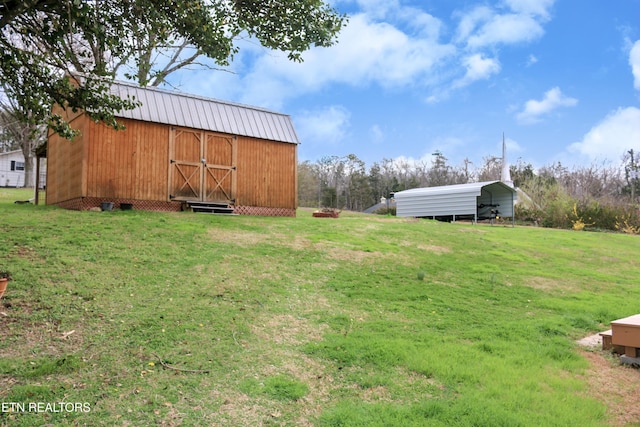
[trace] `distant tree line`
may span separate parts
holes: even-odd
[[[600,230],[617,230],[640,235],[640,222],[638,198],[640,194],[640,163],[637,152],[632,149],[625,153],[620,166],[594,164],[570,169],[558,162],[538,169],[521,160],[510,166],[511,177],[516,187],[521,190],[516,208],[516,220],[548,227]],[[363,161],[354,154],[341,157],[335,156],[326,156],[314,162],[306,161],[298,165],[299,205],[305,207],[327,207],[357,211],[363,211],[398,191],[414,188],[499,180],[502,168],[502,159],[498,157],[484,157],[481,166],[475,166],[467,158],[459,166],[452,166],[442,152],[435,152],[429,161],[420,160],[388,159],[373,163],[368,169]],[[377,213],[388,213],[385,206]]]

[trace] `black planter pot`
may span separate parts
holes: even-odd
[[[101,210],[104,211],[112,211],[113,209],[114,203],[112,202],[102,202],[101,205]]]

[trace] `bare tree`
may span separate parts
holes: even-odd
[[[432,187],[435,186],[440,186],[464,183],[467,175],[469,171],[463,172],[458,171],[448,164],[448,160],[441,151],[435,151],[433,155],[431,167],[428,172],[428,185]]]
[[[583,201],[596,199],[605,200],[610,200],[614,199],[621,193],[623,185],[623,181],[619,170],[611,166],[591,164],[593,165],[580,167],[566,173],[561,177],[560,181],[570,195],[576,199]]]
[[[624,178],[626,184],[623,189],[623,193],[630,195],[631,203],[636,204],[636,198],[640,192],[640,162],[635,151],[631,149],[623,156],[624,168]]]
[[[479,182],[501,180],[502,163],[502,159],[495,156],[483,157],[484,163],[480,170],[478,174],[478,178]]]
[[[344,199],[343,203],[347,209],[357,211],[362,210],[372,204],[372,201],[369,183],[366,172],[365,163],[354,154],[349,154],[343,160],[344,168],[343,172],[344,178],[344,187],[343,191]]]
[[[316,173],[316,169],[314,165],[307,161],[298,164],[298,202],[300,206],[311,207],[318,207],[318,198],[320,182],[320,178]]]

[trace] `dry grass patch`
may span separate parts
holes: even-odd
[[[404,247],[408,247],[417,249],[422,251],[439,254],[450,253],[453,251],[448,247],[436,245],[426,244],[421,244],[421,243],[417,245],[413,242],[407,241],[399,242],[399,246]]]
[[[579,287],[575,284],[568,281],[564,281],[560,282],[556,279],[552,278],[540,277],[538,276],[529,278],[523,282],[523,285],[539,290],[552,293],[553,294],[563,294],[567,292],[575,292],[579,290]]]
[[[213,241],[228,244],[232,244],[243,247],[251,247],[261,243],[274,240],[268,234],[244,231],[240,232],[236,230],[226,230],[214,228],[214,229],[209,230],[208,234]]]
[[[286,247],[295,250],[305,250],[313,247],[313,244],[307,239],[299,235],[294,236],[292,240],[290,235],[282,233],[275,233],[267,231],[263,233],[246,231],[241,232],[228,230],[213,229],[208,232],[210,238],[216,242],[235,245],[246,248],[251,248],[258,244],[268,243],[277,246]]]
[[[12,344],[3,348],[3,357],[24,359],[24,360],[45,354],[53,357],[78,351],[83,345],[83,329],[81,324],[77,324],[70,328],[62,329],[57,322],[42,320],[35,321],[30,319],[34,312],[41,309],[35,304],[21,301],[11,303],[4,301],[0,309],[0,335],[5,343]]]
[[[487,233],[487,230],[485,230],[478,228],[481,224],[473,224],[469,223],[468,226],[469,227],[461,228],[458,231],[462,233],[478,233],[480,234]]]
[[[340,245],[325,243],[318,243],[314,245],[316,250],[322,252],[325,257],[330,260],[348,261],[350,262],[361,263],[374,261],[384,257],[388,259],[390,254],[385,254],[375,251],[371,251],[361,250],[352,245]]]
[[[231,392],[225,395],[223,404],[219,407],[218,412],[215,416],[215,422],[211,425],[216,426],[231,425],[244,426],[263,426],[266,420],[279,416],[279,411],[275,408],[269,407],[262,402],[257,402],[245,394],[237,392]]]
[[[393,400],[390,393],[386,387],[382,386],[375,386],[370,388],[365,389],[362,394],[362,399],[367,402],[381,402],[379,401],[388,402],[392,402]]]
[[[287,315],[279,315],[271,317],[262,325],[253,324],[251,327],[254,334],[263,341],[271,341],[279,345],[297,346],[309,341],[320,341],[327,328],[327,325],[312,325],[307,319],[301,318],[289,314]]]
[[[310,357],[291,348],[298,339],[287,339],[284,333],[283,340],[277,339],[272,341],[279,345],[269,348],[269,360],[259,359],[251,366],[252,376],[256,382],[261,383],[269,378],[278,376],[283,374],[307,385],[308,393],[296,401],[283,402],[263,397],[250,396],[244,393],[239,393],[233,389],[216,394],[223,398],[223,404],[219,407],[218,413],[224,420],[223,424],[213,424],[218,425],[258,426],[265,425],[279,425],[279,419],[285,414],[295,419],[295,426],[313,426],[312,420],[320,415],[325,405],[330,399],[331,392],[335,387],[335,381],[325,366]],[[257,331],[256,336],[268,339],[264,331]],[[217,421],[221,422],[220,417],[216,417]],[[255,349],[262,352],[264,348]]]
[[[588,360],[590,365],[585,378],[588,384],[588,395],[603,402],[608,408],[607,412],[612,421],[612,425],[618,427],[636,425],[640,419],[640,371],[636,368],[620,364],[617,360],[613,361],[601,352],[591,352],[582,350],[581,354]]]

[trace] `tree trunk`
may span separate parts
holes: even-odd
[[[34,154],[31,149],[31,145],[32,144],[28,143],[21,146],[25,161],[24,164],[24,180],[23,187],[33,188],[35,182],[34,177],[34,167],[33,169],[34,161]]]

